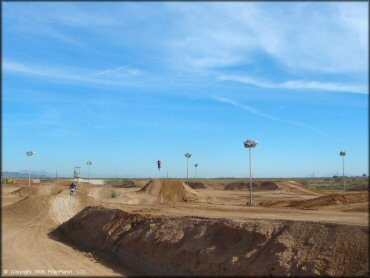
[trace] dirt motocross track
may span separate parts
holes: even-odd
[[[248,193],[239,184],[230,190],[224,186],[205,184],[187,185],[180,181],[164,180],[154,180],[139,187],[81,186],[75,195],[70,197],[68,187],[54,184],[25,186],[9,185],[2,187],[2,275],[93,276],[176,275],[240,275],[246,276],[325,275],[343,276],[368,275],[369,264],[368,251],[369,238],[368,217],[368,191],[344,193],[332,191],[315,191],[290,181],[276,182],[264,190],[262,184],[254,196],[254,207],[247,207]]]

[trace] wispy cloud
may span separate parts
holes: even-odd
[[[243,65],[248,65],[257,53],[265,53],[286,67],[298,70],[308,70],[326,72],[366,72],[368,51],[367,40],[368,28],[367,23],[368,5],[364,3],[268,3],[249,3],[205,3],[196,6],[184,3],[167,4],[178,17],[179,25],[175,25],[178,35],[171,39],[172,54],[178,59],[179,64],[200,69],[204,69]]]
[[[142,72],[138,69],[132,69],[125,67],[119,67],[117,68],[98,71],[90,69],[80,68],[65,68],[46,66],[31,65],[12,61],[3,61],[2,65],[4,73],[13,73],[44,78],[49,78],[59,80],[65,82],[77,82],[91,84],[103,84],[124,86],[132,84],[132,79],[137,77]],[[136,86],[138,82],[135,82]]]
[[[138,69],[134,68],[130,68],[126,66],[119,66],[121,67],[117,67],[103,70],[96,73],[96,75],[101,75],[108,76],[106,75],[121,76],[126,76],[128,75],[133,76],[137,76],[141,74],[141,71]]]
[[[237,101],[222,97],[214,96],[216,97],[213,97],[214,100],[219,102],[229,104],[238,107],[258,116],[274,121],[291,125],[303,127],[311,130],[323,135],[331,137],[331,135],[319,129],[306,124],[301,122],[283,119],[278,118],[267,114],[262,112],[255,108],[254,107],[239,103]]]
[[[98,41],[104,41],[110,46],[115,45],[144,47],[151,50],[150,55],[155,50],[161,69],[166,66],[195,75],[204,70],[212,71],[232,67],[254,67],[258,55],[266,56],[290,70],[332,73],[354,73],[367,74],[368,68],[367,61],[368,53],[367,36],[368,32],[367,19],[368,4],[364,3],[277,3],[271,4],[247,2],[248,3],[201,3],[197,5],[187,3],[141,4],[123,3],[125,5],[113,4],[76,5],[68,3],[62,3],[28,5],[27,9],[12,9],[13,3],[5,6],[5,15],[10,21],[9,28],[18,32],[29,32],[37,36],[41,34],[75,46],[97,52],[100,46],[94,49],[90,39],[91,34]],[[296,87],[324,88],[331,90],[336,87],[330,84],[297,80],[295,84],[284,84],[286,88]],[[150,31],[144,32],[140,37],[130,31],[138,27]],[[171,25],[171,31],[161,27]],[[153,5],[157,6],[158,10],[151,9]],[[156,20],[156,24],[146,25]],[[71,27],[79,32],[71,32]],[[102,55],[109,55],[102,50]],[[144,59],[142,54],[138,60]],[[150,41],[150,46],[144,45]]]
[[[369,93],[368,92],[367,88],[361,86],[357,86],[345,84],[324,82],[315,81],[299,80],[295,80],[287,81],[280,83],[276,83],[268,81],[257,79],[249,76],[233,75],[229,74],[219,75],[218,78],[220,80],[227,80],[239,82],[246,84],[252,85],[257,87],[269,89],[277,89],[300,90],[318,90],[322,91],[343,92],[365,94]]]

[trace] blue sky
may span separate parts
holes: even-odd
[[[87,174],[86,161],[93,160],[91,175],[101,177],[164,177],[168,171],[170,177],[186,177],[186,152],[193,153],[190,163],[190,177],[194,175],[194,164],[198,162],[198,177],[245,177],[249,175],[248,154],[242,142],[250,137],[260,142],[253,151],[253,169],[255,177],[298,177],[335,175],[342,167],[339,151],[346,150],[346,173],[350,175],[368,173],[368,2],[277,2],[205,2],[201,3],[177,2],[134,3],[130,2],[107,3],[99,2],[16,3],[4,2],[3,7],[3,29],[2,162],[3,170],[12,171],[27,169],[26,150],[38,152],[33,158],[32,169],[71,176],[74,166],[81,166],[82,176]],[[159,173],[155,165],[158,159],[162,160],[163,168]]]

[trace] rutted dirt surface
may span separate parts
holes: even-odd
[[[58,275],[96,275],[100,276],[157,274],[161,275],[180,274],[213,275],[282,275],[293,274],[351,275],[364,274],[368,266],[368,256],[363,254],[369,243],[368,234],[368,192],[337,193],[317,192],[291,182],[276,182],[280,189],[255,192],[255,204],[271,201],[299,202],[305,205],[288,208],[265,207],[261,206],[247,207],[248,191],[240,190],[224,190],[222,185],[209,187],[195,190],[183,182],[170,180],[153,180],[140,187],[120,188],[104,185],[81,186],[73,196],[69,196],[68,183],[60,185],[2,186],[2,271],[7,270],[45,270],[44,275],[55,276],[47,270],[65,270],[72,271]],[[302,209],[315,203],[315,210]],[[331,204],[332,198],[339,200],[340,204]],[[29,275],[41,276],[34,272]]]
[[[54,233],[60,234],[85,251],[98,250],[112,253],[122,265],[135,265],[138,271],[143,275],[243,275],[247,276],[323,275],[337,276],[364,275],[368,272],[368,247],[359,243],[368,241],[368,228],[343,225],[282,221],[255,221],[239,222],[223,219],[210,219],[186,217],[176,218],[151,217],[98,207],[88,207],[73,218],[59,227]]]

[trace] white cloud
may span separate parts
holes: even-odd
[[[121,67],[117,67],[103,70],[96,73],[96,75],[104,75],[104,76],[108,75],[117,77],[120,76],[128,76],[126,75],[133,76],[137,76],[141,74],[141,71],[138,69],[134,68],[130,68],[126,66],[119,66]]]
[[[178,59],[179,63],[198,69],[205,69],[229,66],[238,66],[250,63],[257,50],[266,53],[288,67],[294,69],[327,72],[362,72],[367,70],[367,57],[368,53],[367,36],[368,32],[367,21],[367,13],[368,5],[364,3],[270,3],[247,3],[205,3],[198,5],[179,3],[169,5],[178,16],[178,21],[175,25],[178,35],[171,39],[172,54]]]
[[[309,129],[323,135],[328,136],[330,137],[331,135],[319,129],[306,124],[301,122],[289,120],[282,119],[275,117],[269,115],[264,113],[253,107],[239,103],[237,101],[222,97],[215,96],[213,99],[219,102],[229,104],[238,107],[258,116],[274,121],[283,123],[291,125],[303,127],[307,129]]]
[[[122,73],[122,69],[118,68],[114,69],[100,71],[96,72],[96,70],[81,68],[59,68],[47,66],[30,65],[11,61],[3,61],[2,65],[4,73],[13,73],[22,74],[30,76],[35,76],[41,78],[48,78],[60,80],[64,82],[70,81],[91,84],[123,85],[128,85],[132,84],[134,79],[140,74],[140,70],[136,69],[125,68],[125,73]],[[138,86],[136,81],[134,86]]]
[[[27,9],[20,9],[17,3],[6,4],[5,14],[9,28],[18,32],[29,32],[37,36],[42,34],[79,47],[97,52],[90,41],[89,35],[98,41],[106,40],[113,52],[100,54],[119,58],[123,56],[119,49],[129,49],[133,46],[138,47],[136,64],[143,68],[155,69],[151,75],[157,78],[158,74],[165,73],[160,79],[167,79],[179,84],[178,79],[184,72],[188,79],[204,77],[203,72],[208,77],[215,75],[224,80],[233,80],[264,88],[281,88],[289,90],[300,90],[307,89],[340,92],[367,93],[367,88],[362,86],[304,79],[306,71],[310,70],[315,73],[326,72],[346,74],[350,73],[361,78],[368,72],[367,63],[368,50],[367,39],[367,13],[368,5],[364,3],[257,3],[249,2],[243,3],[207,2],[196,4],[190,3],[138,4],[101,4],[77,5],[66,3],[40,4],[39,8],[45,6],[45,11],[26,4]],[[97,83],[102,82],[109,82],[142,76],[143,70],[124,66],[96,71],[64,70],[47,72],[50,68],[18,65],[16,69],[7,64],[9,71],[63,79]],[[249,69],[261,66],[258,56],[265,55],[283,65],[277,75],[282,76],[287,73],[299,73],[300,78],[278,83],[247,77]],[[228,67],[236,67],[241,75],[232,74]],[[71,32],[70,26],[80,28],[78,32]],[[157,10],[151,9],[154,5],[159,6]],[[285,67],[290,69],[284,73]]]
[[[252,85],[257,87],[271,89],[277,89],[300,90],[318,90],[322,91],[343,92],[352,93],[367,94],[368,92],[367,88],[361,86],[357,86],[345,84],[324,82],[315,81],[299,80],[295,80],[287,81],[280,83],[275,83],[267,81],[256,79],[252,77],[248,76],[234,75],[225,75],[227,74],[218,76],[218,80],[227,80],[239,82]]]

